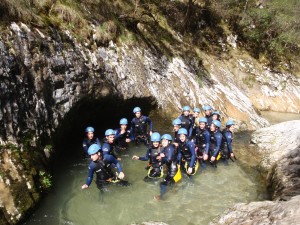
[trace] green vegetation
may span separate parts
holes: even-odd
[[[48,188],[52,187],[52,176],[43,171],[39,171],[40,181],[41,184],[43,189],[50,189]]]
[[[293,62],[300,51],[300,19],[298,15],[300,10],[300,1],[296,0],[192,0],[76,0],[1,0],[0,5],[0,20],[2,24],[8,24],[13,21],[22,21],[31,26],[36,27],[49,33],[53,33],[52,28],[56,28],[62,35],[62,38],[66,43],[68,39],[63,37],[63,30],[69,30],[77,40],[87,43],[89,48],[94,48],[98,46],[108,46],[109,41],[131,45],[137,43],[152,48],[158,53],[171,57],[175,55],[184,57],[187,61],[194,58],[199,58],[199,51],[219,56],[224,53],[220,42],[226,43],[226,34],[233,33],[238,35],[238,43],[258,59],[267,60],[272,67],[283,65],[293,70]]]

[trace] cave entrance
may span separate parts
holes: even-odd
[[[132,111],[135,106],[139,106],[141,108],[144,115],[149,115],[151,111],[157,108],[157,105],[155,101],[152,97],[140,98],[133,98],[125,100],[115,96],[109,96],[96,99],[94,98],[84,98],[77,102],[65,116],[55,133],[54,138],[54,147],[58,158],[70,157],[70,152],[72,156],[77,158],[82,156],[82,141],[84,137],[84,131],[87,126],[91,126],[95,128],[95,136],[98,137],[101,142],[104,137],[105,130],[110,128],[115,129],[119,127],[119,122],[121,118],[127,118],[129,123],[134,115]]]

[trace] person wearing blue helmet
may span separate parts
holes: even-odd
[[[115,165],[116,166],[119,173],[119,177],[122,179],[123,176],[124,178],[124,173],[123,173],[121,165],[119,161],[121,160],[116,154],[114,139],[115,139],[115,131],[111,129],[109,129],[105,131],[105,137],[106,139],[102,147],[103,155],[104,160],[111,164]]]
[[[209,149],[210,141],[210,133],[206,128],[207,123],[207,119],[204,117],[203,117],[199,119],[199,125],[196,130],[196,139],[195,144],[197,147],[197,156],[200,161],[201,166],[205,168],[206,167],[204,161],[206,161],[208,158]]]
[[[93,127],[88,127],[85,129],[85,133],[86,137],[84,139],[82,144],[83,148],[83,153],[85,158],[89,158],[88,149],[92,144],[98,144],[100,147],[101,149],[101,145],[99,139],[94,136],[94,133],[95,131]]]
[[[167,173],[166,177],[164,179],[160,184],[160,195],[153,197],[157,200],[161,200],[166,192],[167,190],[167,186],[172,186],[175,182],[174,177],[176,174],[178,170],[177,163],[177,155],[174,147],[172,144],[172,136],[169,134],[164,134],[161,138],[161,145],[162,147],[160,155],[162,162],[166,165]]]
[[[212,119],[215,120],[221,121],[220,120],[220,115],[219,111],[213,111],[212,115]]]
[[[207,105],[206,104],[203,108],[203,110],[205,114],[205,118],[207,118],[207,129],[209,130],[213,120],[212,117],[212,110],[211,106]]]
[[[122,118],[120,121],[120,128],[118,128],[115,132],[115,143],[117,152],[121,152],[126,150],[128,147],[128,143],[130,143],[131,139],[131,134],[129,129],[127,129],[128,124],[128,120],[126,118]]]
[[[163,175],[162,165],[162,161],[160,155],[161,150],[160,141],[161,138],[159,133],[158,132],[154,132],[151,136],[151,144],[148,148],[145,156],[144,157],[135,155],[131,158],[134,160],[149,161],[148,175],[144,178],[144,181],[149,181],[153,179],[154,178],[161,178]]]
[[[195,136],[197,127],[199,126],[199,122],[200,116],[199,118],[200,113],[200,109],[195,107],[193,110],[194,113],[193,114],[192,120],[193,128],[192,135]]]
[[[146,145],[150,144],[149,143],[149,136],[153,135],[152,134],[153,125],[151,120],[149,117],[142,115],[141,108],[137,107],[136,106],[133,110],[133,112],[135,115],[136,116],[132,119],[131,124],[130,130],[132,137],[132,139],[136,141],[137,145],[138,144],[141,142],[142,142]],[[149,133],[148,135],[147,128],[147,123],[149,126]]]
[[[221,147],[222,141],[222,133],[220,132],[221,126],[221,125],[220,121],[216,120],[213,120],[211,125],[210,128],[210,144],[209,148],[210,162],[212,165],[216,167],[216,163],[219,158],[219,152]]]
[[[177,117],[181,120],[182,124],[181,122],[181,128],[185,128],[187,130],[188,134],[188,138],[191,139],[192,135],[193,125],[192,117],[190,115],[190,107],[188,106],[184,106],[182,110],[182,115],[179,117]]]
[[[190,175],[194,175],[197,171],[199,163],[198,162],[196,159],[195,147],[193,142],[188,140],[188,133],[186,129],[184,128],[180,128],[178,132],[180,140],[180,141],[178,145],[178,160],[180,163],[182,168],[185,168],[185,172],[190,176]]]
[[[178,146],[179,140],[180,142],[178,132],[181,127],[182,122],[181,121],[179,118],[177,118],[172,121],[174,133],[174,145],[177,149]]]
[[[223,135],[221,149],[221,157],[223,160],[227,160],[230,158],[232,161],[233,159],[231,158],[235,158],[235,156],[232,149],[232,142],[233,138],[234,126],[235,124],[233,120],[228,120],[226,124],[226,128],[224,129],[222,133]]]
[[[100,149],[99,145],[95,144],[93,144],[88,148],[88,153],[92,161],[89,165],[88,177],[86,180],[85,184],[82,185],[82,189],[85,189],[89,187],[92,182],[94,173],[96,173],[96,181],[97,187],[102,193],[106,185],[112,183],[116,183],[122,186],[128,186],[129,184],[127,181],[123,180],[124,176],[118,175],[120,176],[116,176],[116,174],[112,172],[110,164],[107,161],[103,160],[102,153],[101,149]]]

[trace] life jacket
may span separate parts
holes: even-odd
[[[93,144],[97,144],[97,139],[99,138],[94,137],[90,140],[86,137],[85,139],[84,137],[83,146],[84,148],[86,146],[88,148]]]
[[[204,136],[204,132],[208,132],[207,131],[206,129],[198,129],[196,133],[196,143],[199,148],[205,148],[206,141]]]
[[[162,162],[158,160],[157,157],[158,156],[160,155],[160,147],[156,148],[152,147],[149,152],[149,159],[150,159],[149,161],[151,165],[153,168],[158,167],[160,167],[162,163],[160,163]]]
[[[184,160],[189,161],[191,160],[192,154],[190,151],[190,150],[187,145],[186,141],[182,143],[182,141],[181,143],[180,141],[178,147],[181,152],[184,159]]]
[[[146,118],[148,118],[142,115],[141,116],[140,118],[136,118],[136,116],[133,120],[134,126],[133,132],[135,137],[140,135],[141,136],[147,135],[147,127]]]
[[[185,128],[189,133],[190,126],[192,125],[192,120],[189,116],[187,117],[183,115],[182,115],[178,118],[181,120],[182,124],[181,123],[181,128]]]
[[[96,177],[97,181],[105,181],[109,179],[114,177],[114,174],[111,169],[111,164],[107,163],[106,164],[103,160],[99,160],[101,161],[94,162],[95,167],[94,168],[94,172],[96,173]]]

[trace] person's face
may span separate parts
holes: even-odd
[[[183,111],[183,115],[185,116],[189,116],[189,111]]]
[[[122,130],[126,130],[127,126],[126,124],[124,124],[120,125],[120,126]]]
[[[93,139],[94,135],[94,133],[92,132],[87,132],[87,137],[89,140]]]
[[[211,124],[210,129],[212,132],[216,131],[217,127],[213,124]]]
[[[157,148],[159,146],[159,142],[152,142],[154,147]]]
[[[184,142],[186,139],[186,135],[182,134],[180,134],[179,138],[181,142]]]
[[[90,156],[92,160],[93,161],[97,161],[100,157],[99,153],[97,153],[90,155]]]
[[[177,132],[180,128],[180,126],[178,125],[174,125],[174,131]]]
[[[211,111],[209,110],[205,110],[205,115],[210,116],[211,115]]]
[[[113,143],[114,139],[114,135],[108,135],[110,136],[106,136],[106,138],[108,142],[109,143]]]
[[[218,118],[218,117],[215,113],[213,116],[212,114],[212,119],[215,120],[219,119]]]
[[[162,147],[164,147],[168,146],[169,142],[170,141],[166,139],[162,139],[161,144],[162,142]]]
[[[202,122],[199,124],[200,129],[204,129],[206,127],[206,123]]]
[[[234,125],[231,125],[229,128],[229,132],[230,130],[233,134],[235,128]]]
[[[141,114],[141,112],[136,112],[135,114],[137,118],[140,118]]]

